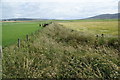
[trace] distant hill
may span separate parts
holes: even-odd
[[[115,13],[117,14],[103,14],[91,17],[85,18],[86,19],[118,19],[118,15],[120,15],[120,13]],[[56,19],[41,19],[37,18],[39,19],[27,18],[12,18],[10,19],[2,19],[2,21],[23,21],[36,20],[58,20]],[[120,17],[119,18],[120,20]]]
[[[85,19],[118,19],[118,15],[120,15],[120,13],[115,13],[117,14],[104,14],[91,17]]]
[[[32,20],[36,20],[36,19],[24,18],[14,18],[10,19],[2,19],[2,21],[27,21]]]
[[[49,20],[47,19],[39,19],[27,18],[12,18],[10,19],[2,19],[2,21],[25,21],[38,20]]]

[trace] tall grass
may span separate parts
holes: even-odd
[[[68,29],[62,26],[55,23],[53,23],[41,30],[30,36],[30,40],[28,43],[25,39],[21,42],[21,46],[19,49],[16,45],[12,45],[3,49],[3,58],[2,62],[3,70],[3,78],[41,78],[46,79],[44,78],[50,79],[57,78],[55,79],[72,78],[98,78],[107,79],[120,78],[120,62],[119,53],[118,49],[113,46],[118,45],[117,40],[118,39],[114,39],[110,38],[110,39],[105,38],[103,39],[99,38],[96,42],[96,36],[82,32],[80,32],[70,29]],[[112,46],[111,43],[115,43]],[[99,41],[103,40],[102,41],[102,42]]]
[[[93,21],[95,22],[91,21],[87,21],[79,22],[81,21],[77,22],[78,21],[74,22],[67,22],[63,23],[65,22],[58,23],[64,25],[65,27],[73,29],[78,31],[85,32],[92,34],[104,34],[108,36],[112,36],[110,35],[115,36],[119,35],[118,34],[118,21],[113,21],[115,20],[111,21],[112,20],[108,21],[103,21],[105,20],[101,21]]]

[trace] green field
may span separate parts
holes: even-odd
[[[2,25],[2,35],[3,33],[2,37],[3,35],[2,40],[3,46],[6,46],[12,44],[16,42],[18,38],[22,39],[28,34],[30,34],[34,32],[39,29],[41,29],[41,27],[39,27],[39,23],[41,22],[3,22]]]

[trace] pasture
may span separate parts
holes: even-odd
[[[33,33],[37,30],[42,28],[40,27],[39,26],[39,22],[3,22],[2,25],[2,35],[3,33],[2,37],[3,35],[2,40],[3,46],[7,46],[16,42],[18,38],[22,39],[25,38],[26,35],[29,34]]]
[[[116,20],[111,21],[113,20],[103,21],[105,20],[101,21],[103,20],[99,21],[90,21],[86,20],[88,21],[83,20],[83,21],[69,22],[58,23],[68,28],[73,29],[78,31],[88,33],[97,35],[95,34],[104,34],[108,36],[117,36],[118,34],[118,24],[117,20],[115,21]]]

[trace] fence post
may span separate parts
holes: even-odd
[[[38,25],[41,26],[41,24]]]
[[[18,37],[18,47],[20,47],[20,39]]]
[[[29,41],[29,36],[27,34],[26,37],[27,41]]]
[[[98,37],[100,36],[96,35],[95,45],[95,49],[97,49],[98,45]]]
[[[102,38],[104,37],[104,34],[101,34]]]
[[[100,36],[96,35],[96,39],[97,38]]]
[[[39,24],[39,27],[41,27],[41,24]]]
[[[2,46],[0,46],[0,59],[2,55]]]

